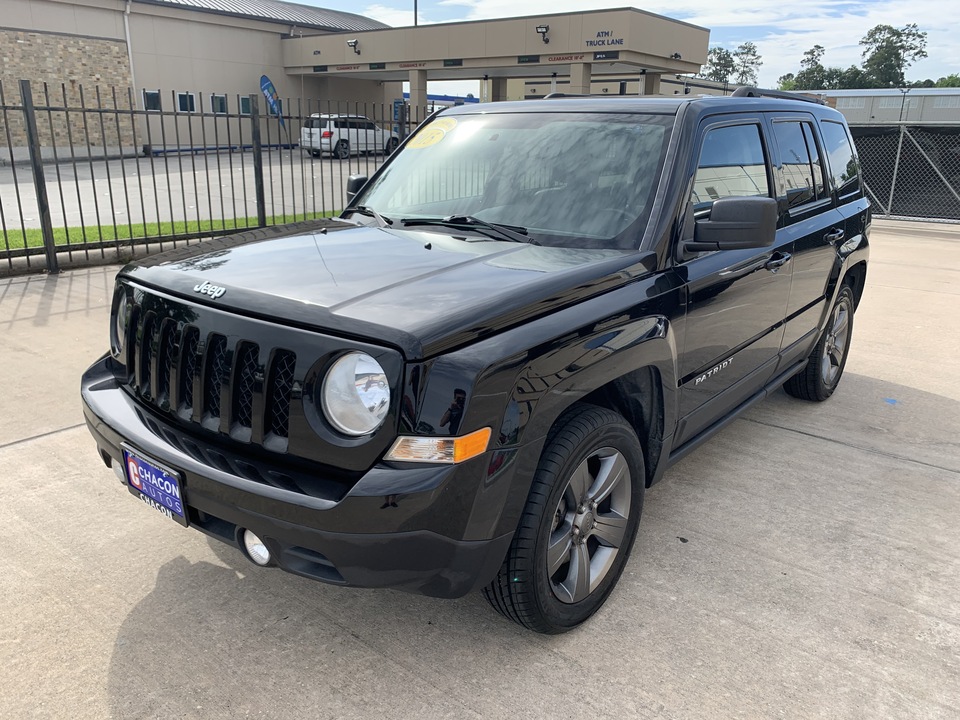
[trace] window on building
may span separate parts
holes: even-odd
[[[837,97],[836,109],[864,109],[866,97]]]
[[[824,142],[834,186],[841,197],[859,190],[859,171],[857,159],[849,137],[843,125],[839,123],[828,121],[821,121],[821,131]]]
[[[210,96],[211,106],[211,111],[215,114],[226,114],[228,111],[227,95],[213,94]]]
[[[161,95],[160,90],[143,90],[143,108],[148,111],[161,111]]]
[[[177,104],[179,112],[187,112],[191,113],[196,112],[196,98],[194,93],[186,92],[179,92],[176,94],[177,100]]]
[[[919,97],[897,96],[885,96],[880,99],[879,107],[882,109],[899,109],[902,107],[905,109],[917,109],[919,106]]]
[[[937,109],[955,109],[960,108],[960,95],[956,95],[952,96],[938,96],[934,98],[933,108]]]
[[[239,96],[239,110],[241,115],[251,115],[251,101],[249,96]]]
[[[704,137],[692,197],[696,210],[708,209],[717,199],[734,196],[769,196],[768,181],[759,126],[754,123],[716,128],[708,131]]]

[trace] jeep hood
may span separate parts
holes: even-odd
[[[411,360],[432,356],[613,288],[628,278],[652,272],[653,253],[641,255],[634,251],[567,249],[491,240],[483,236],[442,228],[409,230],[363,226],[332,220],[261,229],[207,241],[147,259],[124,268],[122,275],[138,283],[195,302],[232,312],[396,346]]]

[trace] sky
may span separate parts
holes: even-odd
[[[847,67],[862,61],[859,41],[874,25],[885,24],[900,28],[909,23],[917,23],[921,31],[927,32],[927,59],[918,61],[907,70],[907,80],[936,79],[960,71],[960,43],[956,43],[956,28],[960,26],[960,3],[955,0],[806,0],[802,2],[777,2],[773,0],[652,0],[633,7],[695,24],[710,29],[710,46],[719,45],[732,50],[745,41],[755,42],[763,61],[759,74],[759,85],[774,88],[780,75],[798,71],[803,52],[817,44],[826,48],[823,65]],[[632,6],[629,1],[548,0],[418,0],[419,24],[500,18]],[[396,27],[413,25],[413,1],[384,0],[368,3],[362,0],[295,0],[301,3],[357,13]],[[476,83],[430,82],[429,92],[476,92]]]

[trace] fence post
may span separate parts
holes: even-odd
[[[266,227],[266,213],[263,168],[263,164],[258,96],[250,94],[250,113],[252,126],[251,131],[253,151],[255,190],[257,209],[257,226],[261,228]]]
[[[894,197],[903,145],[903,139],[905,130],[902,123],[899,128],[899,133],[898,146],[894,166],[893,173],[888,201],[887,214],[888,217],[892,215],[892,205]]]
[[[408,136],[407,119],[407,110],[408,106],[405,102],[401,102],[397,108],[398,114],[397,121],[398,119],[398,132],[400,143]]]
[[[42,234],[46,257],[47,269],[50,274],[59,274],[59,268],[54,239],[49,202],[47,194],[32,92],[29,80],[20,80],[20,90],[27,133],[29,154],[35,187]]]

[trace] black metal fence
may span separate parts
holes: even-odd
[[[168,248],[177,243],[258,227],[336,214],[345,204],[345,186],[350,174],[372,175],[394,145],[426,117],[429,109],[407,105],[284,99],[278,115],[264,110],[262,97],[195,92],[144,93],[138,109],[132,90],[85,88],[71,84],[33,86],[22,80],[16,88],[0,85],[0,274],[22,269],[57,271],[62,261],[124,258]],[[852,127],[867,190],[876,216],[960,223],[960,125],[901,124]],[[456,182],[482,182],[482,168],[457,168]]]
[[[344,207],[346,180],[353,174],[371,175],[401,138],[426,117],[427,108],[373,103],[283,99],[279,115],[264,110],[263,97],[195,92],[145,93],[138,109],[132,91],[45,84],[38,87],[22,80],[15,89],[0,84],[0,274],[20,269],[58,271],[61,261],[123,258],[167,248],[177,243],[258,227],[332,215]]]

